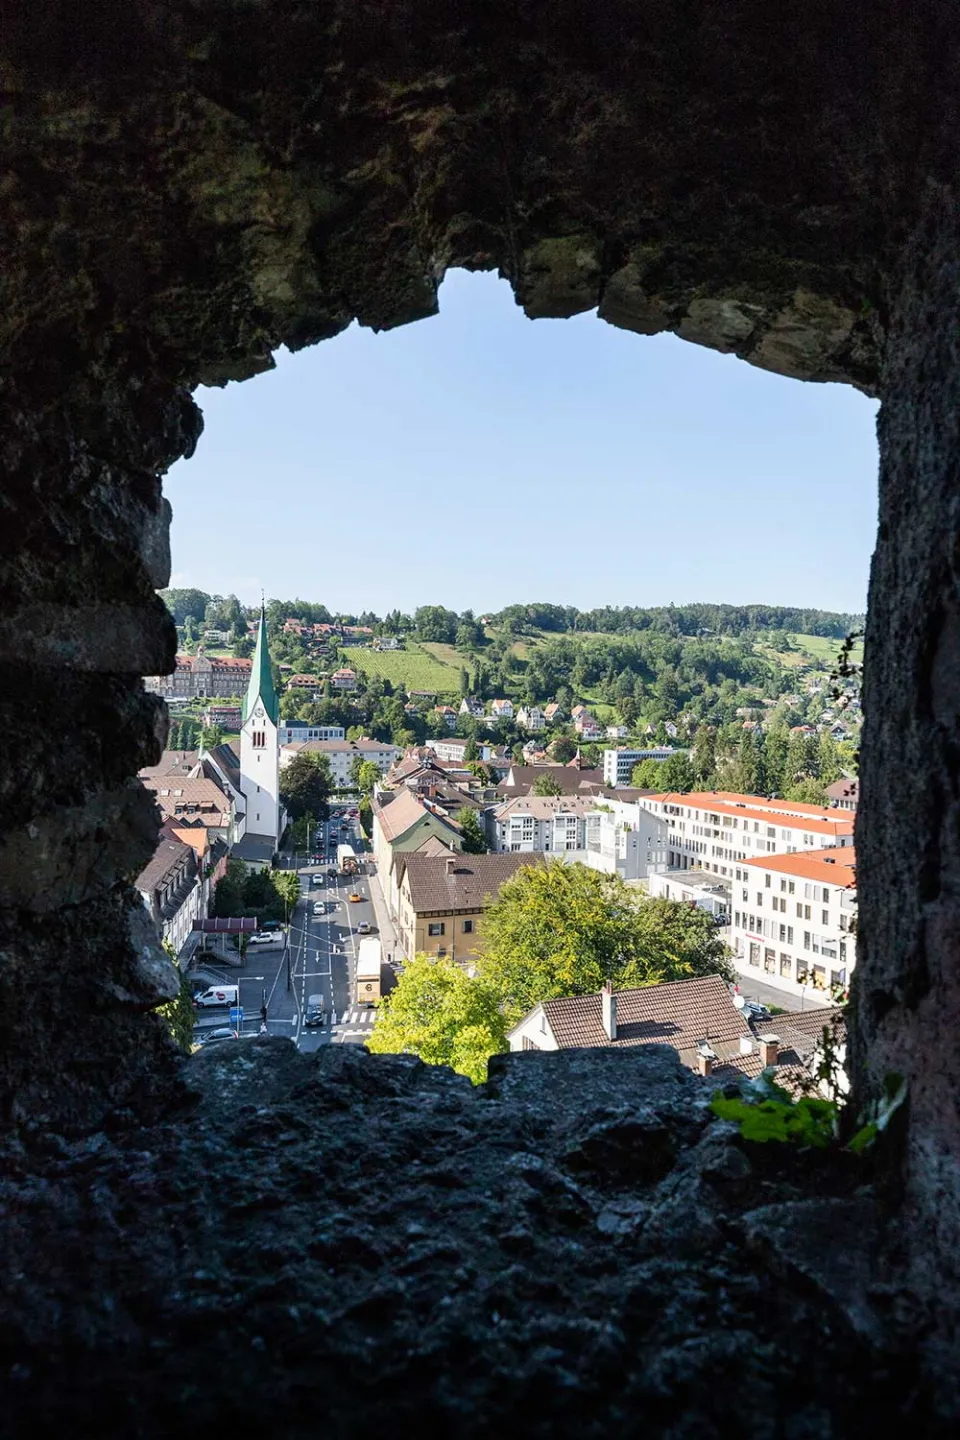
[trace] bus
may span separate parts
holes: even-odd
[[[337,868],[340,874],[344,876],[354,875],[358,873],[357,857],[351,845],[344,843],[337,845]]]
[[[381,942],[372,936],[361,940],[358,949],[356,967],[356,1004],[361,1005],[373,1005],[380,999],[381,956]]]

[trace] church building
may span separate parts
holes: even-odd
[[[245,806],[245,832],[242,839],[233,847],[232,856],[254,867],[269,865],[277,849],[285,824],[285,817],[279,795],[279,703],[273,681],[267,638],[265,614],[262,607],[248,688],[243,702],[240,738],[240,784]]]

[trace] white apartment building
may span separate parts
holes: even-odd
[[[703,869],[732,880],[736,862],[771,855],[809,853],[822,849],[853,846],[854,817],[825,807],[725,792],[695,792],[688,794],[668,793],[643,797],[643,806],[666,821],[669,831],[669,868]]]
[[[530,852],[539,851],[564,854],[585,849],[585,816],[597,803],[591,798],[564,796],[537,796],[533,794],[509,800],[492,811],[488,819],[488,834],[492,849],[497,852]]]
[[[839,854],[836,848],[747,860],[734,867],[731,941],[736,969],[745,981],[763,980],[795,997],[809,996],[811,990],[827,993],[846,988],[855,965],[857,900],[854,849],[847,847]]]
[[[471,742],[467,739],[455,737],[430,740],[429,746],[440,760],[460,764],[465,763],[466,753]],[[494,747],[490,744],[479,739],[475,742],[478,753],[478,758],[483,761],[489,760],[492,756]]]
[[[652,876],[667,865],[667,828],[664,822],[638,806],[629,806],[625,817],[616,813],[610,808],[591,810],[585,817],[585,851],[582,861],[591,868],[618,875],[625,880],[638,880]]]
[[[305,721],[288,720],[280,722],[278,729],[280,745],[316,740],[344,741],[345,737],[345,727],[333,725],[310,725]]]
[[[665,760],[675,753],[673,747],[655,747],[642,749],[604,749],[603,754],[603,780],[605,784],[615,787],[624,787],[629,786],[633,769],[637,763],[646,759]]]
[[[652,898],[662,898],[694,906],[704,910],[725,924],[729,924],[732,888],[730,883],[703,871],[667,869],[650,877],[649,892]]]
[[[370,739],[359,739],[355,741],[312,740],[281,745],[280,764],[281,769],[302,751],[325,755],[329,761],[335,788],[349,788],[354,784],[351,773],[355,759],[376,763],[382,775],[387,772],[401,752],[397,747],[391,744]]]

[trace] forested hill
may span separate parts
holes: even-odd
[[[606,607],[585,611],[573,607],[544,603],[510,605],[492,617],[496,623],[517,632],[528,628],[561,633],[570,632],[623,633],[650,630],[677,636],[718,635],[739,635],[751,632],[786,631],[839,639],[863,626],[863,614],[832,612],[811,608],[755,604],[738,606],[723,604],[700,603],[663,607]]]
[[[863,626],[863,614],[833,612],[807,607],[697,603],[659,607],[605,607],[584,611],[571,606],[537,602],[511,605],[497,613],[482,612],[500,631],[517,636],[536,632],[625,634],[648,631],[674,637],[735,636],[781,632],[840,639]],[[439,605],[423,605],[410,615],[394,610],[382,617],[369,610],[356,615],[331,610],[317,601],[271,599],[267,606],[267,620],[275,633],[289,617],[312,623],[336,623],[367,625],[386,634],[416,633],[423,640],[460,645],[457,630],[463,625],[467,644],[472,633],[480,634],[474,611],[456,612]],[[243,630],[243,609],[235,597],[212,596],[197,589],[171,589],[160,592],[180,626],[190,617],[196,626]]]

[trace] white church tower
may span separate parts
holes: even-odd
[[[239,858],[268,865],[278,847],[282,817],[282,808],[279,797],[279,701],[274,687],[267,641],[265,613],[262,606],[249,685],[243,704],[240,740],[240,785],[246,804],[246,830],[239,847]]]

